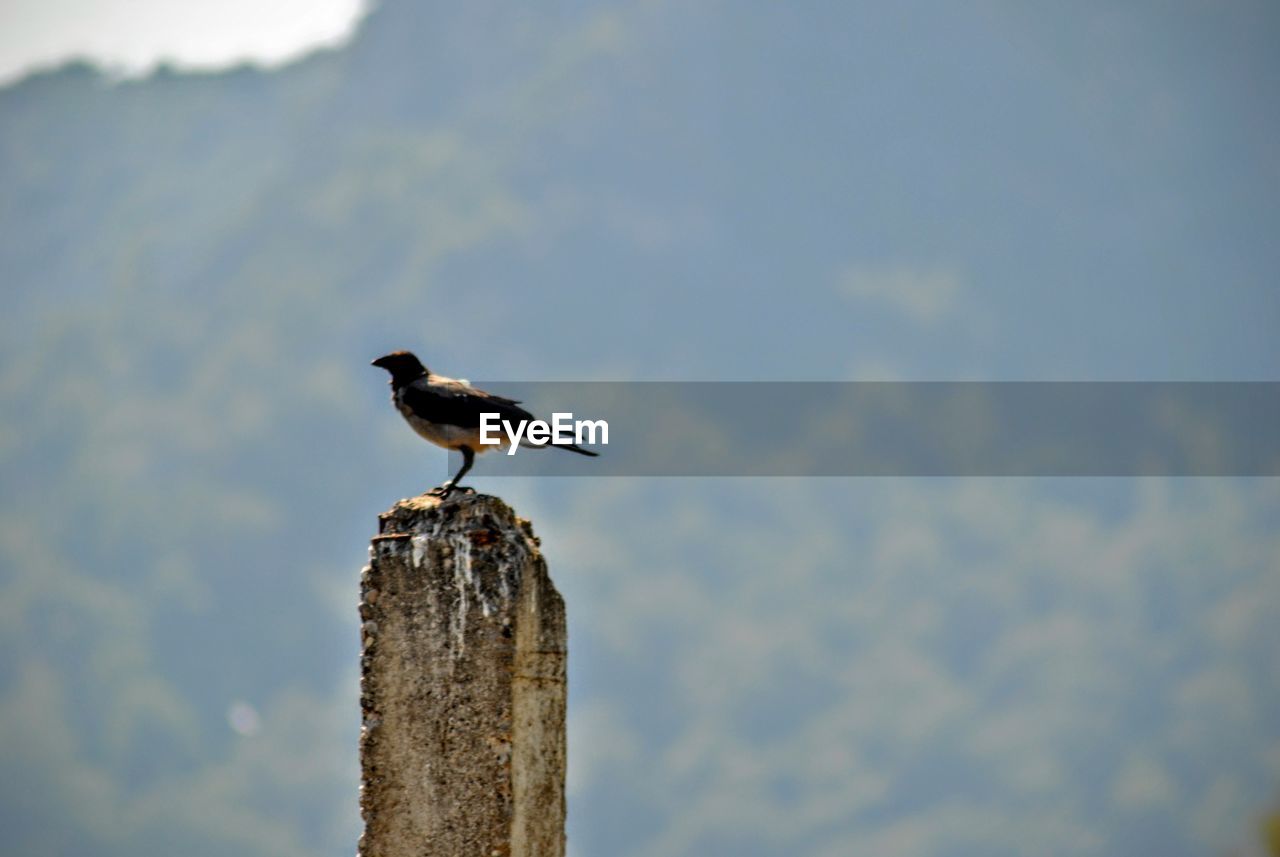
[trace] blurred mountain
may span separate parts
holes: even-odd
[[[445,463],[402,428],[368,359],[409,346],[440,371],[485,379],[1274,378],[1278,188],[1272,18],[1201,10],[1026,12],[1018,5],[872,7],[562,2],[539,8],[383,0],[349,44],[271,72],[250,67],[117,81],[82,63],[34,75],[1,90],[0,545],[0,838],[9,854],[349,854],[355,837],[355,578],[377,511],[444,478]],[[973,853],[1196,853],[1230,840],[1276,780],[1280,691],[1274,673],[1278,495],[1266,481],[1152,485],[708,482],[504,484],[545,537],[575,625],[573,837],[580,854]],[[725,526],[756,531],[750,551],[707,538]]]

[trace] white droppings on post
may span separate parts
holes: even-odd
[[[465,635],[467,611],[469,606],[467,591],[472,582],[469,543],[463,534],[451,533],[446,541],[449,546],[453,568],[454,585],[458,595],[458,606],[453,618],[454,638],[455,644],[451,654],[456,661],[465,652]]]
[[[485,592],[482,581],[473,574],[472,544],[466,533],[452,532],[442,535],[440,521],[430,531],[412,536],[409,540],[413,568],[420,569],[431,560],[427,545],[433,541],[443,538],[448,548],[446,558],[452,565],[454,590],[457,594],[457,609],[451,617],[450,626],[455,643],[454,658],[459,657],[464,650],[467,620],[467,614],[473,603],[478,604],[485,619],[496,613],[511,599],[511,586],[505,575],[499,578],[497,602]],[[395,550],[396,546],[389,546],[389,550]]]

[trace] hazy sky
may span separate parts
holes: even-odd
[[[358,0],[274,0],[271,4],[250,0],[25,0],[5,0],[0,6],[0,82],[7,82],[33,68],[53,65],[77,56],[88,56],[106,65],[132,72],[144,70],[162,60],[185,66],[220,66],[246,59],[267,63],[283,61],[317,45],[339,41],[349,34],[365,4]]]

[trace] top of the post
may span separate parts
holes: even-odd
[[[517,516],[513,509],[502,499],[493,495],[468,492],[456,492],[447,498],[426,494],[400,500],[389,510],[379,515],[379,537],[426,534],[456,528],[473,528],[478,525],[492,530],[518,530],[536,545],[540,542],[533,534],[530,522]]]

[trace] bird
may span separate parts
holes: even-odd
[[[468,382],[434,374],[411,352],[400,349],[372,360],[371,365],[390,372],[391,401],[416,434],[436,445],[463,454],[463,465],[451,479],[429,493],[445,498],[456,490],[467,490],[458,483],[472,467],[476,454],[498,448],[498,444],[480,444],[481,413],[497,413],[500,419],[514,424],[535,419],[532,414],[520,407],[521,402],[472,387]],[[595,458],[599,454],[574,443],[547,443],[551,446]]]

